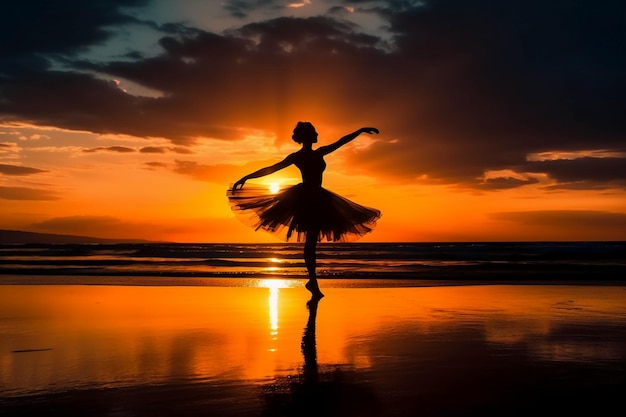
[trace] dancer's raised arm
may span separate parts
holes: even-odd
[[[357,137],[362,133],[367,133],[369,134],[374,133],[378,134],[379,130],[375,128],[371,127],[364,127],[345,136],[335,142],[329,145],[323,146],[318,149],[318,152],[320,152],[324,155],[333,152],[342,146],[348,143],[353,140]]]
[[[241,189],[246,181],[253,178],[257,178],[269,175],[275,172],[285,168],[289,166],[294,163],[293,158],[293,153],[281,161],[275,164],[258,170],[254,172],[243,177],[234,184],[233,190],[237,190],[238,186]]]

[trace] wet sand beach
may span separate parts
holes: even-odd
[[[239,285],[170,286],[0,285],[0,416],[64,415],[69,416],[288,416],[292,415],[347,416],[514,416],[541,413],[588,413],[601,416],[621,407],[626,381],[626,285],[464,285],[396,287],[383,284],[355,286],[336,282],[324,289],[326,297],[312,305],[301,280],[239,280]]]

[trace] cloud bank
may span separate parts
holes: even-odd
[[[13,40],[0,45],[0,121],[27,121],[36,125],[108,134],[166,138],[173,144],[171,149],[144,147],[141,153],[177,152],[205,137],[236,143],[246,128],[275,133],[278,144],[288,141],[293,121],[308,120],[325,127],[339,126],[342,131],[373,124],[384,134],[371,146],[347,154],[347,161],[380,178],[401,183],[424,181],[486,191],[528,186],[544,178],[547,187],[567,189],[626,188],[626,120],[622,115],[626,104],[626,55],[621,41],[626,38],[626,4],[620,1],[520,0],[337,1],[328,3],[328,10],[310,16],[287,14],[288,1],[225,1],[225,10],[242,23],[224,32],[212,32],[180,22],[161,23],[137,19],[129,10],[140,11],[152,3],[138,0],[85,2],[58,1],[48,2],[10,2],[0,18],[0,37]],[[133,26],[160,32],[158,53],[150,55],[139,49],[104,59],[85,58],[89,48],[112,40],[118,31]],[[586,152],[598,150],[615,153],[614,157],[585,157],[557,160],[530,160],[527,156],[550,152]],[[386,22],[375,31],[367,30],[356,20],[356,15]],[[91,148],[85,151],[136,152],[130,148]],[[137,85],[154,94],[133,94],[124,84]],[[515,176],[487,177],[488,173],[510,171]],[[249,17],[279,12],[283,14],[251,21]],[[185,173],[198,168],[181,164],[176,168]]]

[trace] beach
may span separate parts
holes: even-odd
[[[383,279],[362,286],[348,280],[321,280],[326,297],[311,304],[302,279],[215,280],[201,285],[0,285],[0,414],[4,416],[66,415],[95,416],[249,416],[329,415],[344,416],[515,416],[541,412],[606,414],[621,406],[626,382],[626,284],[605,285],[507,285],[421,285],[388,286]]]

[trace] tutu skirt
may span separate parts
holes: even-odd
[[[326,240],[331,242],[356,240],[372,230],[381,215],[379,210],[362,206],[321,187],[310,186],[300,183],[272,195],[267,189],[256,186],[246,186],[236,191],[229,189],[227,193],[232,210],[243,222],[257,229],[261,229],[276,234],[281,234],[286,228],[286,241],[295,236],[297,241],[303,241],[309,231],[318,233],[318,241]]]

